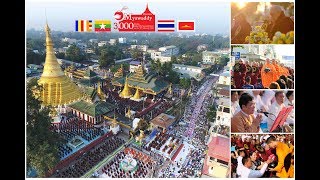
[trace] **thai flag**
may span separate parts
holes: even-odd
[[[175,21],[173,20],[158,20],[158,32],[174,32],[175,30]]]

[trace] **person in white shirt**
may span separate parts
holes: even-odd
[[[272,104],[268,112],[269,112],[269,116],[268,121],[267,120],[269,131],[272,126],[275,120],[279,113],[286,105],[284,104],[285,96],[283,91],[278,91],[276,92],[275,93],[275,100]],[[293,121],[294,123],[294,117],[290,116],[288,116],[285,123],[284,124],[287,132],[288,131],[292,131],[292,130],[288,125],[288,124],[292,124]]]
[[[242,167],[240,172],[239,170],[239,178],[257,178],[262,177],[268,167],[268,164],[272,162],[273,160],[271,158],[266,161],[265,162],[262,166],[260,170],[255,170],[251,169],[252,165],[252,162],[249,156],[246,156],[242,158],[242,162],[243,166]]]
[[[245,151],[244,149],[240,149],[238,152],[239,156],[237,158],[237,165],[236,172],[239,177],[241,173],[244,166],[243,165],[242,161],[243,157],[244,157],[246,156]]]
[[[236,91],[231,91],[231,116],[232,116],[237,113],[241,110],[238,100],[239,100],[238,92]]]
[[[294,106],[294,92],[292,91],[287,91],[286,93],[286,97],[284,103],[286,106]]]
[[[272,102],[272,101],[274,98],[275,92],[271,90],[267,90],[263,91],[263,92],[261,96],[262,103],[265,105],[265,111],[268,111],[270,106],[271,106]]]

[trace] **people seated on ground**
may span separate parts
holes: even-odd
[[[236,132],[240,132],[244,133],[247,132],[252,133],[256,133],[260,132],[260,130],[259,126],[262,119],[262,114],[258,114],[255,118],[254,114],[255,108],[255,103],[252,96],[247,93],[243,93],[245,94],[242,94],[239,100],[239,104],[241,109],[241,111],[234,115],[231,119],[231,132],[235,133]]]

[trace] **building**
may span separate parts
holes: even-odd
[[[179,54],[179,48],[178,48],[175,46],[171,45],[171,46],[160,47],[159,50],[161,52],[161,56],[167,57],[176,56]]]
[[[84,43],[77,43],[76,46],[80,48],[82,50],[86,49],[87,47],[88,46]]]
[[[203,69],[203,68],[195,66],[192,66],[180,64],[173,64],[173,70],[179,73],[180,73],[180,78],[191,78],[191,77],[197,80],[197,81],[201,81],[204,76]]]
[[[230,86],[231,78],[230,71],[226,71],[224,72],[219,75],[219,79],[217,84],[221,84]]]
[[[100,41],[98,44],[99,47],[101,47],[107,44],[107,41]]]
[[[226,178],[230,175],[228,173],[230,157],[230,141],[228,137],[220,135],[216,133],[212,134],[214,135],[211,135],[207,144],[208,146],[208,152],[205,159],[203,168],[202,173],[207,176],[217,178]]]
[[[127,98],[135,97],[133,98],[136,100],[142,99],[141,98],[142,93],[152,95],[154,96],[168,89],[169,85],[169,83],[160,79],[158,79],[154,73],[146,73],[143,67],[139,66],[134,73],[131,73],[125,77],[117,77],[112,80],[112,85],[121,89],[120,97]],[[133,96],[133,91],[135,91],[135,93]]]
[[[139,66],[141,66],[141,62],[139,61],[131,61],[130,64],[130,68],[129,69],[130,73],[136,72],[135,71]]]
[[[248,46],[234,47],[231,53],[231,58],[233,61],[232,67],[234,65],[235,57],[235,53],[239,52],[240,54],[240,58],[246,61],[253,61],[258,62],[265,61],[267,58],[272,59],[274,58],[279,59],[279,58],[276,53],[273,46],[271,45],[246,45]]]
[[[67,111],[78,117],[83,120],[87,121],[93,124],[100,124],[104,119],[104,115],[114,111],[115,107],[112,103],[105,102],[106,96],[102,91],[99,85],[96,90],[95,88],[90,87],[84,88],[85,96],[87,97],[86,100],[81,99],[83,100],[77,101],[72,103],[67,106]]]
[[[78,41],[75,39],[73,39],[65,37],[65,38],[62,39],[62,42],[68,42],[70,44],[74,44]]]
[[[203,51],[202,54],[202,62],[206,64],[215,64],[218,60],[220,57],[219,53],[211,51]]]
[[[69,66],[65,71],[66,75],[72,79],[81,87],[92,87],[96,88],[101,82],[101,86],[104,86],[105,80],[97,75],[96,73],[89,68],[85,69],[86,70],[76,69],[71,66]]]
[[[115,45],[117,42],[117,40],[115,39],[110,39],[109,42],[110,45]]]
[[[162,113],[150,121],[150,123],[152,127],[153,128],[151,129],[156,128],[161,131],[164,132],[166,132],[169,128],[175,121],[176,120],[174,116],[171,116],[167,114]]]
[[[218,105],[217,111],[216,114],[216,119],[215,124],[218,125],[230,126],[230,118],[231,120],[230,107],[229,102],[225,102],[225,104],[222,104]],[[229,98],[223,98],[225,99],[229,101],[230,101]]]
[[[98,43],[98,39],[89,39],[89,42],[94,43]]]
[[[207,44],[202,44],[197,46],[197,50],[198,52],[207,50],[208,46]]]
[[[161,52],[159,51],[155,51],[155,50],[151,52],[150,51],[150,56],[152,60],[155,60],[160,59],[161,55]]]
[[[144,52],[147,52],[148,48],[148,45],[131,45],[131,47],[129,48],[133,49],[137,49]]]
[[[42,85],[43,88],[41,94],[41,99],[43,104],[46,105],[58,106],[59,105],[69,104],[70,102],[78,100],[82,95],[80,90],[77,85],[72,82],[64,73],[61,68],[58,62],[53,49],[53,44],[48,24],[47,23],[45,28],[46,36],[46,55],[44,67],[43,72],[38,82],[39,85]]]
[[[91,54],[95,53],[93,49],[89,48],[85,49],[85,52],[89,54],[89,53],[93,53]]]
[[[119,43],[122,44],[126,44],[127,40],[126,38],[120,37],[122,38],[118,38]]]

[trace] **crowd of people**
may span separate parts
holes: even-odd
[[[266,59],[265,63],[262,63],[245,61],[245,63],[243,59],[239,59],[235,64],[232,71],[232,89],[294,89],[294,71],[291,67],[287,67],[280,63],[275,59],[269,60],[271,59]]]
[[[101,128],[97,128],[93,126],[94,125],[86,121],[82,120],[77,117],[70,117],[60,121],[60,123],[52,123],[50,129],[52,131],[53,131],[57,132],[64,141],[63,145],[59,146],[59,150],[58,154],[60,159],[62,159],[68,156],[73,152],[76,150],[74,149],[67,144],[76,138],[76,137],[80,137],[89,142],[90,142],[98,137],[103,136],[104,132]]]
[[[269,12],[264,14],[266,15],[262,18],[264,18],[264,22],[262,26],[267,34],[267,37],[271,40],[273,40],[274,35],[275,37],[276,32],[280,31],[281,33],[285,34],[291,31],[294,31],[294,24],[293,17],[289,16],[287,16],[285,11],[283,7],[278,5],[271,5]],[[231,44],[243,44],[250,43],[246,41],[246,37],[249,36],[253,29],[251,28],[255,26],[254,22],[249,22],[246,14],[245,14],[242,9],[241,12],[236,13],[233,18],[232,16],[231,38]],[[247,16],[254,16],[251,14]]]
[[[104,140],[102,143],[95,146],[85,153],[75,161],[65,167],[61,169],[57,169],[52,176],[52,177],[63,178],[75,178],[83,176],[88,171],[91,169],[98,163],[105,158],[120,146],[126,142],[122,139],[118,137],[113,136]]]
[[[293,132],[295,122],[294,101],[294,92],[290,90],[286,91],[255,90],[251,91],[231,91],[231,133],[248,133],[275,132]]]
[[[154,161],[153,158],[136,149],[127,147],[122,151],[115,155],[113,159],[106,164],[99,170],[98,174],[103,174],[103,173],[109,178],[140,178],[151,177],[154,169],[155,169],[154,165]],[[132,156],[132,157],[137,163],[137,168],[135,168],[131,170],[122,169],[120,165],[120,164],[128,155]],[[104,177],[106,176],[101,176]]]
[[[272,178],[276,177],[285,178],[294,178],[294,139],[293,134],[244,134],[240,135],[233,134],[231,137],[231,178],[251,178],[268,177]]]

